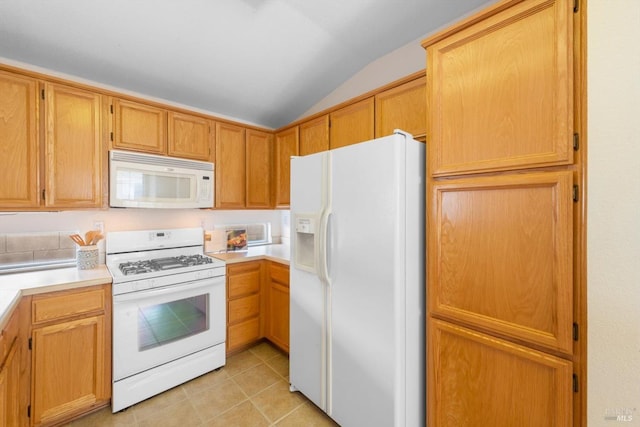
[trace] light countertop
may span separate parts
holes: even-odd
[[[99,265],[98,268],[87,270],[80,270],[75,267],[34,271],[4,275],[0,275],[0,330],[4,327],[10,315],[22,296],[69,289],[79,288],[87,286],[106,284],[112,282],[112,278],[105,265]]]
[[[0,330],[4,327],[10,315],[22,296],[110,283],[112,282],[112,278],[105,265],[99,265],[97,269],[81,270],[74,267],[36,271],[3,275],[0,275]],[[247,251],[223,253],[209,253],[206,254],[224,260],[227,264],[265,259],[289,265],[290,253],[290,245],[276,244],[250,247]]]
[[[207,255],[223,260],[228,264],[265,259],[289,265],[290,255],[290,246],[282,244],[276,244],[272,245],[266,245],[249,247],[247,251],[219,253],[207,253]]]

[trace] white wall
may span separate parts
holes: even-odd
[[[372,62],[304,113],[298,118],[303,118],[370,91],[423,69],[426,67],[426,58],[425,51],[420,44],[422,37]]]
[[[590,426],[610,425],[604,421],[604,416],[626,411],[633,419],[623,425],[640,425],[640,320],[640,0],[591,0],[588,5],[588,208],[587,212],[588,350],[588,421]]]
[[[186,209],[114,209],[83,211],[40,212],[0,213],[0,234],[7,233],[20,233],[54,231],[69,231],[78,230],[83,234],[94,227],[94,222],[103,221],[105,232],[114,231],[172,228],[201,227],[207,230],[212,230],[217,225],[226,225],[267,222],[271,223],[274,242],[281,241],[282,231],[283,211],[271,210],[247,210],[237,211]],[[101,241],[99,247],[101,254],[101,259],[104,260],[104,241]],[[288,243],[288,229],[285,233]]]
[[[395,50],[384,56],[373,61],[301,115],[298,119],[306,117],[365,93],[373,90],[426,68],[426,54],[420,42],[430,35],[438,32],[442,29],[446,28],[468,16],[474,15],[478,11],[483,10],[489,5],[497,2],[499,0],[488,0],[484,3],[466,14],[415,40]]]

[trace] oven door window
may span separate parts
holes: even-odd
[[[225,276],[217,277],[153,289],[116,295],[113,298],[113,379],[117,381],[135,374],[224,342],[226,334],[226,301]]]
[[[207,294],[200,295],[150,306],[138,308],[138,350],[143,351],[164,345],[205,331],[209,329],[208,319],[209,315],[208,298]]]

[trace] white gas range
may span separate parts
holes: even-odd
[[[116,412],[159,393],[219,367],[225,364],[226,306],[225,262],[203,254],[203,230],[199,228],[177,229],[109,232],[106,239],[106,264],[113,277],[113,382],[112,411]]]

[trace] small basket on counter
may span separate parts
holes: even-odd
[[[77,253],[77,269],[84,270],[98,268],[99,252],[97,244],[103,237],[99,231],[91,230],[86,233],[84,239],[78,234],[73,234],[69,236],[78,246]]]

